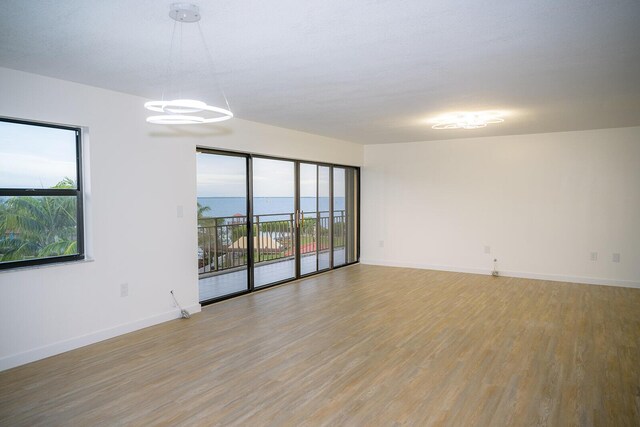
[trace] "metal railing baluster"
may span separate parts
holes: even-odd
[[[229,269],[246,266],[248,253],[247,216],[203,218],[198,220],[199,245],[202,252],[202,259],[198,261],[200,274],[216,273]],[[256,264],[284,259],[292,259],[295,255],[295,220],[293,212],[258,215],[254,216],[256,243],[254,251]],[[300,234],[301,255],[345,247],[346,215],[345,210],[335,210],[333,219],[329,215],[330,211],[304,212],[305,220],[301,223]],[[330,221],[333,222],[335,248],[330,248]],[[310,247],[314,241],[316,245],[315,249]]]

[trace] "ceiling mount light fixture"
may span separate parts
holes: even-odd
[[[504,123],[504,113],[500,111],[480,111],[478,112],[458,112],[445,114],[429,120],[433,129],[473,129],[484,128],[489,124]]]
[[[228,101],[223,90],[218,85],[227,108],[209,105],[205,102],[193,99],[184,99],[181,95],[181,90],[177,91],[179,95],[177,99],[165,100],[165,91],[163,91],[162,99],[158,101],[150,101],[145,103],[145,109],[163,114],[146,117],[147,122],[157,124],[196,124],[220,122],[232,118],[233,114],[230,109]],[[183,24],[188,23],[197,23],[200,37],[208,62],[209,69],[213,74],[213,64],[199,22],[201,18],[198,6],[187,3],[173,3],[170,8],[169,16],[175,21],[172,36],[166,82],[169,87],[172,80],[171,63],[177,26],[180,26],[179,33],[179,58],[181,63],[183,57],[182,52]],[[179,81],[184,81],[183,75]]]

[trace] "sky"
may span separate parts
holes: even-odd
[[[70,130],[20,124],[0,121],[0,188],[50,188],[54,186],[66,177],[76,180],[76,138],[75,131]]]
[[[197,197],[246,197],[246,161],[244,157],[240,157],[202,153],[198,153],[197,162]],[[294,162],[281,160],[253,158],[253,189],[254,197],[294,197]],[[316,166],[302,163],[300,172],[301,184],[300,193],[301,197],[316,197]],[[334,175],[335,197],[344,197],[344,169],[334,168]],[[320,184],[320,197],[329,197],[329,178],[328,167],[321,167],[319,172]]]
[[[70,130],[20,124],[0,121],[0,188],[51,188],[66,177],[76,180],[76,139],[75,132]],[[246,162],[244,157],[197,153],[197,197],[246,197]],[[253,187],[254,197],[294,197],[294,162],[290,161],[258,158],[253,158]],[[301,197],[316,197],[316,165],[302,163],[300,168],[301,188]],[[320,197],[329,197],[329,167],[319,167]],[[334,197],[344,197],[344,169],[334,168]]]

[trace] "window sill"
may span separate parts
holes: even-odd
[[[79,260],[74,260],[52,263],[27,266],[19,266],[0,270],[0,274],[7,273],[15,273],[25,271],[40,269],[46,269],[67,266],[72,265],[76,265],[95,262],[93,258],[86,258]]]

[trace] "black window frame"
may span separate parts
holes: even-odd
[[[31,126],[36,126],[74,131],[76,136],[76,189],[8,188],[4,188],[0,187],[0,197],[27,196],[33,197],[40,196],[72,196],[76,197],[77,220],[76,226],[77,250],[78,254],[46,257],[4,262],[0,262],[0,270],[14,269],[24,267],[60,263],[83,260],[85,259],[84,222],[82,146],[82,129],[77,126],[64,125],[39,122],[28,120],[0,117],[0,122],[5,122]]]

